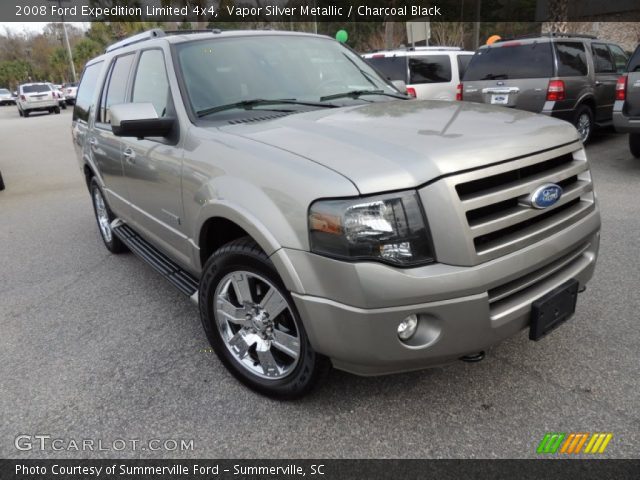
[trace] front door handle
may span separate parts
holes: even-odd
[[[135,152],[130,148],[126,148],[123,153],[126,162],[130,164],[134,164],[135,162]]]
[[[95,150],[97,148],[98,142],[96,138],[95,137],[91,137],[89,140],[90,147]]]

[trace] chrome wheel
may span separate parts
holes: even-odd
[[[93,193],[94,204],[98,223],[100,230],[104,240],[108,243],[112,241],[112,233],[110,224],[109,215],[107,208],[101,193],[98,188],[94,188]]]
[[[578,118],[576,124],[576,128],[579,134],[580,138],[583,143],[587,140],[590,134],[591,128],[591,119],[588,113],[582,113]]]
[[[253,374],[264,379],[279,380],[292,373],[300,359],[300,330],[290,306],[278,289],[267,279],[254,273],[245,271],[236,271],[226,275],[218,284],[213,297],[216,324],[224,344],[236,362]]]

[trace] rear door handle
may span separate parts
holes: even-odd
[[[135,162],[135,152],[130,148],[126,148],[123,153],[126,162],[130,164],[134,164]]]

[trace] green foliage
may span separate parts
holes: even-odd
[[[26,60],[10,60],[6,61],[0,61],[0,86],[3,88],[8,88],[12,90],[16,89],[19,83],[27,81],[31,73],[31,65]]]

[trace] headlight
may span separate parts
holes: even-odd
[[[349,260],[376,260],[400,266],[410,266],[427,263],[433,261],[431,242],[421,206],[416,191],[409,191],[369,197],[333,200],[322,200],[312,203],[309,214],[309,222],[311,250],[316,253]]]

